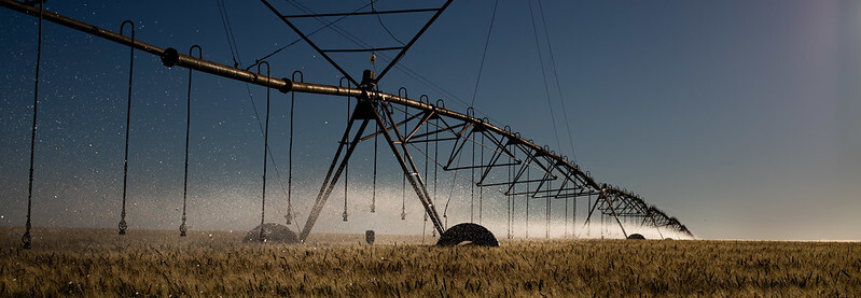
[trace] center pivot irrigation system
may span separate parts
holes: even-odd
[[[596,182],[589,174],[567,158],[522,137],[508,126],[501,128],[490,123],[487,118],[477,118],[471,107],[465,114],[446,109],[442,100],[432,103],[426,95],[417,100],[410,99],[405,88],[401,88],[396,95],[380,91],[377,84],[453,1],[448,0],[441,7],[385,11],[356,11],[348,13],[285,15],[266,0],[260,1],[342,74],[347,86],[332,86],[274,77],[253,72],[182,54],[172,48],[161,48],[135,39],[133,28],[131,37],[107,30],[44,10],[41,1],[18,2],[11,0],[0,0],[1,6],[39,18],[49,21],[161,57],[162,63],[168,67],[178,66],[273,89],[283,92],[323,94],[356,99],[345,130],[312,208],[296,240],[306,240],[338,182],[344,175],[353,152],[362,143],[373,142],[375,155],[374,178],[376,183],[377,138],[382,138],[403,171],[403,182],[413,189],[436,233],[441,235],[437,245],[454,245],[467,241],[475,244],[496,246],[499,242],[489,230],[474,223],[475,187],[483,197],[483,188],[493,189],[506,198],[508,209],[508,237],[512,237],[515,208],[526,208],[527,226],[530,201],[543,199],[547,207],[545,216],[549,225],[552,200],[564,200],[567,220],[569,202],[573,200],[576,215],[576,198],[586,198],[589,205],[584,227],[597,215],[614,219],[625,238],[642,238],[640,234],[629,234],[631,225],[656,229],[662,236],[661,229],[692,237],[692,233],[675,218],[648,204],[637,194],[611,185]],[[408,42],[395,47],[367,47],[347,49],[322,49],[304,32],[294,25],[294,20],[302,18],[346,17],[377,14],[413,14],[418,13],[432,15]],[[473,193],[470,199],[471,221],[447,228],[447,202],[442,217],[439,212],[442,204],[437,195],[438,169],[465,176],[458,171],[469,172]],[[379,74],[365,69],[359,81],[333,60],[333,55],[346,52],[372,53],[393,52],[397,53]],[[30,202],[32,198],[32,155],[28,204],[27,230],[23,239],[25,247],[30,247]],[[126,230],[124,207],[119,233]],[[185,210],[180,234],[185,235]],[[292,221],[292,210],[288,207],[287,223]],[[38,110],[34,105],[34,128]],[[262,221],[259,230],[262,239],[264,226]],[[37,70],[36,96],[38,97],[38,74]],[[346,208],[342,219],[347,220]]]

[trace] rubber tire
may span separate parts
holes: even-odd
[[[286,226],[273,223],[265,223],[267,224],[260,225],[249,231],[243,239],[243,242],[248,243],[258,243],[262,242],[260,238],[261,227],[263,230],[263,237],[266,243],[300,243],[297,235]]]
[[[478,246],[499,247],[499,243],[495,236],[487,229],[480,225],[472,223],[461,223],[450,228],[441,235],[436,245],[439,246],[455,246],[465,242],[469,242],[473,245]]]
[[[633,234],[632,234],[627,237],[628,240],[643,240],[647,239],[642,235],[637,233]]]

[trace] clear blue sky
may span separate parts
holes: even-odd
[[[558,89],[540,18],[537,47],[527,2],[501,0],[473,107],[500,126],[505,125],[575,160],[598,180],[629,188],[685,223],[700,238],[741,239],[859,239],[861,202],[861,52],[861,1],[546,1],[542,3],[559,83]],[[42,60],[41,98],[34,192],[34,225],[113,227],[119,219],[128,48],[46,22]],[[189,194],[191,224],[198,229],[212,228],[246,230],[258,220],[262,158],[262,134],[248,94],[251,90],[258,113],[265,113],[265,89],[208,75],[195,73]],[[177,228],[181,203],[187,69],[162,67],[157,57],[137,51],[131,130],[129,221],[133,228]],[[406,56],[400,64],[445,90],[449,95],[396,69],[381,81],[381,89],[393,92],[405,85],[411,97],[445,98],[447,108],[464,111],[472,99],[493,5],[493,1],[455,1]],[[0,225],[23,225],[26,205],[28,159],[36,43],[36,18],[0,8],[0,160]],[[88,1],[81,3],[49,1],[45,8],[116,32],[124,19],[134,20],[139,40],[185,52],[193,44],[201,44],[206,59],[233,65],[216,1],[183,2],[153,1]],[[298,94],[297,99],[295,173],[299,217],[304,217],[344,126],[344,99]],[[225,1],[243,67],[298,37],[257,1]],[[399,217],[400,174],[384,173],[385,214],[369,215],[362,194],[351,203],[352,220],[349,225],[339,222],[341,198],[332,200],[323,216],[322,230],[364,229]],[[271,58],[273,76],[289,77],[294,70],[303,70],[306,81],[337,85],[339,74],[302,42]],[[273,91],[271,146],[282,177],[286,182],[288,96]],[[391,43],[374,18],[347,21],[341,25],[366,40]],[[351,193],[368,194],[370,151],[362,150],[351,174]],[[406,40],[423,20],[391,17],[383,20],[399,39]],[[266,198],[272,200],[272,219],[283,215],[284,195],[274,181]],[[414,199],[407,204],[412,213],[400,232],[421,230],[420,210]],[[345,2],[308,7],[317,12],[350,11],[365,3]],[[354,75],[371,66],[366,56],[343,56],[344,62]],[[335,34],[322,32],[317,38],[328,47],[353,46]],[[538,50],[543,56],[549,87],[545,88]],[[394,8],[399,2],[378,1],[378,10]],[[285,1],[271,0],[285,9],[292,7]],[[303,28],[315,28],[319,24],[309,21]],[[554,134],[551,111],[559,134]]]

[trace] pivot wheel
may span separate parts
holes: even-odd
[[[461,223],[450,228],[441,235],[436,245],[439,246],[455,246],[465,242],[472,245],[497,247],[499,246],[499,242],[491,232],[484,227],[473,223]]]
[[[632,234],[627,237],[628,240],[643,240],[647,239],[642,235],[637,233],[633,234]]]
[[[263,243],[300,243],[297,235],[286,226],[273,223],[265,223],[267,224],[260,225],[249,231],[243,239],[243,242],[248,243],[260,242]]]

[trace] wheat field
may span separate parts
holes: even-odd
[[[464,246],[445,248],[431,246],[433,239],[416,236],[378,236],[375,246],[364,244],[362,235],[313,235],[305,245],[241,243],[244,232],[190,232],[188,237],[180,238],[175,231],[131,231],[124,237],[109,229],[34,229],[33,250],[20,250],[21,228],[0,227],[0,297],[252,297],[275,296],[304,297],[681,297],[861,297],[861,244],[829,242],[682,241],[676,240],[504,240],[498,248]]]

